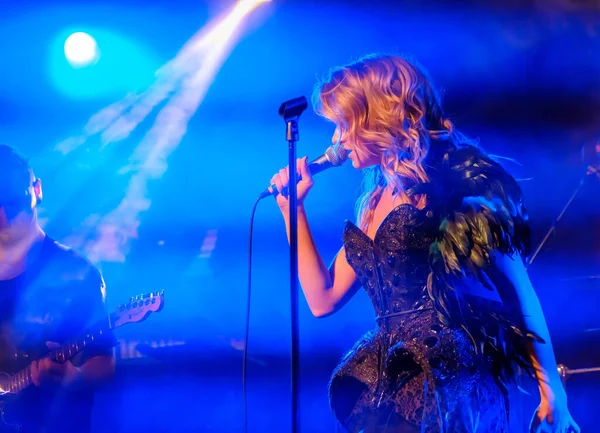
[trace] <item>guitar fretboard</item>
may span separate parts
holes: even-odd
[[[71,340],[60,347],[51,350],[46,356],[56,362],[63,363],[69,360],[86,348],[98,342],[105,341],[110,333],[111,325],[113,322],[113,315],[112,313],[108,322],[102,322],[89,329],[85,335],[79,338]],[[19,371],[19,372],[9,377],[3,385],[3,391],[10,393],[19,393],[32,384],[31,368],[31,364]]]

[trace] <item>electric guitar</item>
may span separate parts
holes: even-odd
[[[104,320],[91,327],[80,337],[69,341],[63,345],[48,352],[45,356],[59,363],[65,363],[85,349],[101,343],[115,345],[117,343],[110,331],[127,324],[142,322],[153,312],[159,312],[164,306],[164,291],[160,291],[132,297],[129,302],[118,306],[114,312],[110,314],[108,321]],[[20,427],[19,423],[10,419],[11,406],[17,399],[21,392],[33,384],[31,376],[31,363],[26,367],[12,375],[0,371],[0,433],[17,432]]]

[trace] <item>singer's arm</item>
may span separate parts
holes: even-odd
[[[312,314],[317,317],[325,317],[332,314],[340,309],[356,292],[360,288],[360,284],[354,271],[345,259],[344,247],[339,251],[330,267],[327,267],[319,254],[311,234],[304,206],[300,205],[298,209],[298,272],[302,289]],[[288,240],[290,240],[290,221],[288,212],[283,212]]]
[[[521,257],[497,254],[493,257],[495,266],[489,270],[489,276],[499,290],[503,299],[516,308],[516,313],[521,315],[527,329],[538,335],[545,341],[544,343],[532,341],[528,342],[529,355],[533,365],[540,392],[541,402],[536,414],[542,421],[545,417],[564,427],[552,431],[567,431],[567,427],[573,422],[567,407],[567,397],[559,375],[549,332],[540,302],[530,280]],[[580,431],[578,427],[572,431]]]

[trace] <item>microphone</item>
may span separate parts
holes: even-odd
[[[348,153],[341,145],[336,144],[327,148],[324,154],[309,163],[307,167],[311,175],[315,175],[329,168],[341,166],[347,159]],[[259,199],[265,198],[271,195],[279,194],[275,185],[272,185],[259,195]],[[281,192],[287,194],[287,187]],[[301,181],[301,177],[299,174],[297,180]]]

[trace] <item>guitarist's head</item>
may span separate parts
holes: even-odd
[[[28,225],[32,224],[37,225],[37,206],[41,203],[42,197],[42,189],[41,180],[36,178],[31,168],[27,159],[10,146],[0,144],[0,231],[14,225]]]

